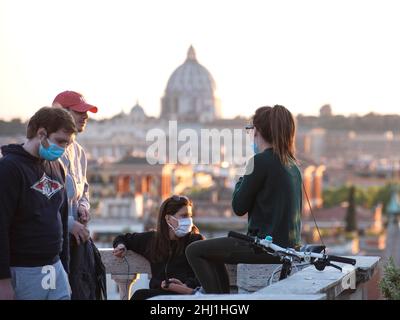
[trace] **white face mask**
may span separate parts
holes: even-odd
[[[172,225],[167,222],[167,223],[174,232],[176,236],[180,238],[185,236],[186,235],[190,232],[191,232],[193,225],[193,219],[191,218],[184,218],[178,219],[171,215],[171,218],[176,219],[174,220],[178,221],[178,225],[175,229]]]

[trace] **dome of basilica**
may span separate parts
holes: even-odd
[[[215,82],[210,72],[203,66],[197,61],[195,51],[191,45],[188,52],[186,61],[173,72],[168,81],[166,89],[166,93],[201,93],[208,94],[212,96],[216,88]]]
[[[161,117],[165,119],[175,120],[190,121],[210,122],[219,117],[219,100],[216,96],[216,84],[210,72],[198,62],[194,48],[190,45],[185,62],[174,71],[168,80],[164,97],[162,98],[161,113]]]

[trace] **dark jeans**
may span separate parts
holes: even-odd
[[[229,279],[225,264],[236,264],[240,263],[253,264],[277,264],[281,263],[279,259],[263,252],[255,252],[253,248],[246,242],[238,239],[228,237],[192,242],[186,249],[186,256],[196,276],[206,293],[230,293]]]
[[[178,293],[165,290],[161,289],[140,289],[136,291],[135,291],[130,299],[131,300],[144,300],[160,295],[177,295]]]

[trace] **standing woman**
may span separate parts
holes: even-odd
[[[300,243],[302,199],[302,180],[295,156],[295,121],[289,110],[282,106],[276,104],[273,108],[268,106],[257,109],[252,119],[252,124],[250,128],[254,130],[254,148],[255,154],[247,166],[245,175],[238,180],[233,193],[232,208],[236,215],[241,216],[248,214],[248,221],[247,234],[264,238],[268,235],[272,236],[275,243],[283,247],[297,247]],[[225,264],[236,264],[240,263],[255,264],[277,264],[281,262],[278,258],[262,252],[255,251],[245,242],[239,239],[225,237],[207,240],[191,244],[186,251],[189,262],[206,293],[229,293],[229,282]]]
[[[152,277],[149,284],[149,289],[141,289],[136,291],[130,300],[144,300],[158,295],[179,294],[193,294],[199,283],[194,274],[185,256],[185,250],[188,245],[193,242],[204,239],[197,227],[193,224],[192,215],[193,202],[184,196],[174,195],[163,202],[160,208],[158,217],[157,230],[147,232],[128,234],[117,236],[113,243],[114,251],[114,255],[121,258],[125,256],[127,250],[131,250],[145,257],[150,262]]]

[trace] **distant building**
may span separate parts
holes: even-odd
[[[323,157],[326,157],[327,135],[326,130],[321,128],[315,128],[308,131],[299,131],[297,138],[297,140],[301,140],[301,147],[300,151],[312,158],[314,161],[319,162],[321,161]]]
[[[332,109],[330,105],[328,104],[324,105],[320,108],[320,117],[331,117],[332,115]]]
[[[388,204],[387,203],[386,211],[390,217],[393,217],[400,216],[400,202],[399,195],[397,190],[393,189],[391,195],[391,197]]]
[[[400,265],[400,224],[399,220],[400,214],[400,201],[398,191],[395,187],[392,191],[391,198],[387,206],[386,210],[389,216],[388,218],[387,235],[387,239],[385,253],[385,258],[393,257],[394,261],[396,265]]]
[[[145,158],[141,158],[129,156],[118,162],[98,164],[92,163],[88,169],[88,178],[91,188],[91,201],[95,203],[98,202],[99,206],[96,210],[96,215],[105,218],[141,218],[154,208],[157,208],[163,200],[172,194],[179,194],[185,189],[193,185],[193,171],[191,166],[179,165],[149,165]]]
[[[323,207],[323,199],[322,195],[323,191],[323,178],[326,167],[323,165],[316,166],[314,165],[307,165],[303,171],[303,182],[304,186],[303,195],[303,216],[307,218],[310,214],[310,206],[314,209],[318,209]]]

